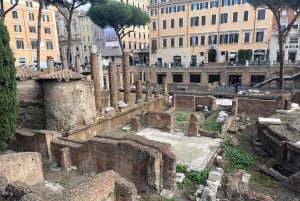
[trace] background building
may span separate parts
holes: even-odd
[[[271,11],[263,8],[255,8],[248,4],[246,0],[213,0],[201,1],[193,0],[189,1],[185,0],[174,1],[158,0],[151,0],[148,8],[151,17],[150,32],[151,50],[150,63],[153,64],[169,66],[198,66],[202,63],[214,62],[218,63],[229,62],[235,63],[237,60],[237,54],[240,49],[252,49],[252,60],[266,60],[272,29],[272,23],[269,22],[273,17]]]
[[[16,59],[15,63],[17,67],[18,66],[26,64],[28,65],[36,63],[37,53],[36,51],[37,47],[37,29],[38,7],[39,6],[38,1],[19,1],[19,4],[10,12],[6,16],[5,21],[8,31],[10,35],[10,45]],[[41,58],[41,66],[42,68],[46,67],[46,62],[47,56],[52,56],[55,60],[59,60],[59,55],[56,26],[55,17],[55,10],[53,6],[43,7],[42,13],[41,32],[41,42],[40,46]],[[11,0],[4,0],[4,8],[7,9],[11,6]]]

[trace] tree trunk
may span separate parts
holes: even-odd
[[[43,1],[41,0],[39,0],[38,18],[37,36],[37,56],[36,60],[37,70],[41,69],[40,68],[40,51],[41,35],[41,23],[42,11],[42,7]]]
[[[67,27],[68,36],[67,47],[67,62],[68,66],[70,66],[71,58],[71,49],[72,33],[71,29],[72,21],[73,9],[71,9],[69,15]]]
[[[280,56],[279,55],[280,64],[279,83],[279,88],[280,90],[284,90],[284,56],[283,41],[283,37],[281,33],[279,33],[278,40],[279,44],[279,48]]]

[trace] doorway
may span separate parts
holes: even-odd
[[[215,49],[211,49],[210,51],[209,49],[208,56],[208,62],[216,62],[216,59],[217,53]]]

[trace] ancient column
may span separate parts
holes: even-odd
[[[49,56],[47,58],[47,65],[48,73],[53,73],[54,71],[54,61],[53,57]]]
[[[118,110],[118,103],[117,105],[118,99],[118,88],[117,71],[116,66],[112,61],[111,63],[110,61],[108,70],[109,74],[109,81],[110,101],[110,105],[112,108],[113,106],[115,110]]]
[[[143,102],[142,99],[142,81],[141,80],[137,80],[136,83],[136,103],[142,103]]]
[[[131,84],[132,84],[136,83],[134,81],[134,72],[131,72]]]
[[[75,60],[76,72],[81,73],[82,72],[80,64],[80,54],[81,53],[77,52]]]
[[[90,45],[90,65],[92,70],[91,72],[94,83],[94,90],[95,98],[96,110],[100,112],[100,113],[102,112],[101,101],[101,93],[99,71],[99,67],[97,55],[97,47],[96,45],[92,45],[91,47]]]
[[[162,80],[162,88],[163,96],[168,96],[169,95],[168,90],[167,78],[165,77],[163,77]]]
[[[124,53],[122,58],[123,68],[123,80],[124,96],[124,102],[127,104],[131,103],[130,102],[130,70],[129,61],[129,57],[127,53]]]
[[[152,96],[152,84],[148,79],[146,82],[146,97],[145,101],[149,102],[150,100],[151,102]]]
[[[103,74],[102,57],[101,53],[98,53],[97,56],[98,56],[99,70],[100,84],[101,91],[104,87]]]

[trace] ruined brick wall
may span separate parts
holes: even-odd
[[[23,182],[27,184],[32,185],[42,182],[43,182],[44,178],[43,176],[42,165],[41,157],[40,153],[34,152],[23,152],[25,153],[20,153],[4,154],[0,155],[0,171],[2,171],[9,182],[16,180]]]
[[[216,98],[213,96],[195,96],[195,108],[197,105],[201,105],[208,106],[209,110],[215,110],[216,108]]]
[[[243,113],[248,114],[265,117],[268,117],[275,113],[275,112],[278,108],[277,107],[277,101],[275,100],[266,100],[258,99],[240,98],[236,98],[235,101],[235,107],[237,111],[236,110],[235,114],[241,114]]]
[[[292,100],[293,100],[294,103],[296,103],[300,104],[300,91],[296,91],[294,95]],[[299,86],[300,86],[300,85],[299,84]]]
[[[96,117],[95,100],[93,90],[93,86],[92,82],[82,81],[63,82],[51,81],[43,81],[44,96],[44,100],[46,119],[46,129],[49,130],[60,131],[61,129],[65,130],[69,130],[86,124],[94,121],[95,115]]]
[[[44,129],[45,127],[46,122],[44,110],[43,99],[43,89],[41,83],[40,83],[35,80],[25,80],[19,81],[18,79],[17,84],[17,99],[19,103],[19,113],[17,119],[17,127],[19,128],[23,127],[35,129]]]
[[[153,128],[157,128],[168,132],[172,131],[174,129],[173,120],[172,114],[170,112],[166,111],[167,112],[149,112],[145,115],[143,120],[145,127]]]
[[[209,106],[207,107],[211,110],[215,110],[216,108],[216,98],[212,96],[201,96],[185,95],[181,95],[177,94],[173,96],[173,101],[175,109],[195,111],[197,105],[202,105]]]
[[[97,136],[85,143],[80,143],[71,140],[65,141],[60,139],[54,140],[51,144],[51,149],[53,154],[54,160],[59,163],[63,160],[67,161],[67,160],[71,161],[71,164],[77,166],[80,170],[102,172],[108,170],[113,170],[135,184],[138,191],[159,192],[162,188],[173,189],[176,187],[176,171],[176,160],[174,155],[171,151],[171,147],[169,144],[150,141],[140,136],[125,135],[114,135],[101,136]],[[65,147],[70,147],[70,159],[61,159],[62,155],[60,150]]]

